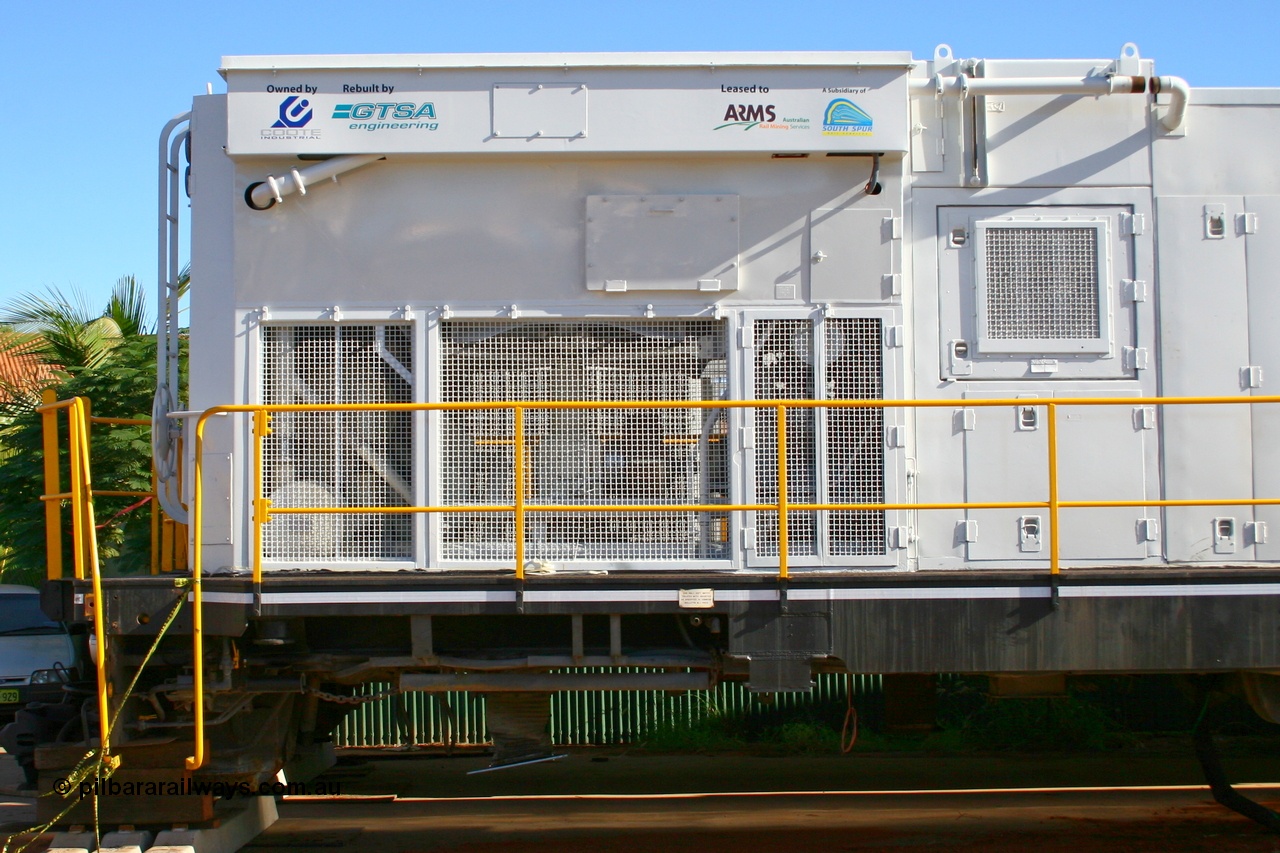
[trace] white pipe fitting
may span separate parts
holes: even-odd
[[[305,195],[307,186],[328,179],[335,179],[340,175],[384,158],[383,154],[363,154],[334,157],[302,169],[293,168],[286,174],[278,176],[269,175],[262,181],[251,184],[245,195],[246,201],[254,210],[266,210],[295,192]]]
[[[1173,76],[1152,77],[1152,89],[1156,94],[1168,92],[1171,98],[1168,110],[1161,120],[1162,126],[1169,131],[1175,131],[1180,127],[1185,117],[1187,106],[1189,101],[1190,89],[1189,85],[1183,78]]]
[[[961,74],[949,77],[938,75],[933,78],[917,78],[909,81],[911,94],[919,96],[931,94],[941,97],[998,96],[1023,95],[1060,95],[1103,96],[1119,94],[1170,93],[1172,98],[1168,111],[1160,120],[1162,126],[1169,131],[1177,130],[1184,121],[1190,88],[1184,79],[1176,77],[1146,77],[1123,75],[1090,76],[1081,78],[1071,77],[985,78]]]

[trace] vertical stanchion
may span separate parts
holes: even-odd
[[[84,509],[77,505],[75,509],[82,533],[86,538],[76,543],[78,558],[82,553],[87,559],[94,596],[94,626],[97,644],[96,668],[97,672],[97,693],[99,712],[99,730],[102,760],[108,757],[110,725],[107,668],[108,643],[105,631],[105,600],[102,594],[101,577],[96,544],[95,520],[92,503],[92,488],[88,454],[88,412],[81,399],[76,397],[69,411],[70,450],[79,473],[77,480],[83,478],[80,489]]]
[[[263,539],[262,525],[270,521],[270,501],[263,494],[263,441],[271,432],[271,415],[264,410],[258,409],[253,412],[252,449],[252,500],[253,504],[252,523],[252,578],[255,615],[261,615],[261,596]]]
[[[85,539],[83,503],[90,497],[85,494],[82,482],[83,475],[80,448],[80,433],[75,423],[81,412],[77,405],[77,400],[73,399],[71,407],[67,409],[69,449],[69,490],[71,497],[72,535],[72,550],[75,579],[85,579],[84,543]],[[99,604],[95,598],[95,607]]]
[[[1049,495],[1049,536],[1051,600],[1054,607],[1058,607],[1059,595],[1060,554],[1059,549],[1059,505],[1057,451],[1057,418],[1056,403],[1047,402],[1048,477]]]
[[[57,433],[57,409],[47,408],[41,412],[43,435],[44,494],[48,496],[61,494],[59,464],[59,445]],[[61,500],[45,498],[45,505],[47,566],[47,578],[51,580],[62,578]],[[47,388],[42,394],[43,405],[50,406],[57,401],[56,391]]]
[[[196,420],[194,458],[194,478],[190,517],[192,536],[192,588],[193,610],[192,614],[194,739],[193,755],[186,758],[185,764],[186,770],[198,770],[204,763],[204,737],[205,723],[203,681],[203,625],[201,576],[202,572],[202,548],[203,431],[209,412],[205,412]]]
[[[777,477],[778,481],[778,533],[779,555],[779,581],[786,581],[789,575],[788,564],[788,499],[787,480],[786,409],[785,404],[777,404],[776,410]]]
[[[515,576],[518,583],[523,583],[525,576],[525,517],[524,513],[525,495],[525,469],[524,410],[522,406],[513,406],[513,454],[514,476],[514,524]]]

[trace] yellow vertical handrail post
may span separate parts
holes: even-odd
[[[263,540],[262,525],[270,521],[270,501],[263,494],[263,441],[271,432],[271,414],[264,410],[256,409],[253,413],[252,457],[252,503],[253,507],[252,520],[252,577],[254,597],[255,613],[260,613],[261,603]]]
[[[523,582],[525,577],[525,479],[524,408],[518,405],[513,407],[513,429],[514,439],[513,443],[514,487],[514,531],[515,575],[517,582]]]
[[[46,408],[41,412],[42,424],[44,484],[44,495],[49,496],[61,494],[57,409]],[[47,579],[53,580],[62,578],[62,553],[61,500],[45,499]],[[47,407],[56,402],[57,394],[52,388],[42,391],[42,402]]]
[[[86,537],[76,544],[77,555],[85,557],[89,567],[94,599],[94,626],[97,645],[96,667],[101,755],[104,760],[109,754],[110,721],[107,670],[108,643],[105,630],[105,601],[102,591],[101,577],[96,540],[95,518],[93,509],[88,437],[88,411],[82,398],[75,398],[68,411],[70,447],[74,467],[80,475],[72,483],[74,495],[78,485],[83,505],[77,502],[76,514],[80,521],[81,535]]]
[[[787,479],[786,408],[785,404],[777,404],[776,409],[776,430],[778,494],[778,534],[779,556],[779,581],[786,581],[789,575],[788,560],[788,498]]]
[[[193,694],[194,736],[193,755],[186,758],[185,767],[190,771],[199,769],[205,762],[204,738],[205,722],[203,684],[203,625],[201,576],[202,572],[202,554],[203,430],[210,413],[206,411],[197,419],[195,428],[194,477],[190,517],[192,544],[191,564],[192,568],[192,592]]]
[[[1049,491],[1049,538],[1051,595],[1056,606],[1058,594],[1058,582],[1060,573],[1058,467],[1057,422],[1057,408],[1055,403],[1047,402],[1048,485]]]
[[[84,552],[85,537],[83,505],[88,496],[84,494],[82,465],[80,451],[81,435],[76,425],[78,414],[78,398],[74,398],[67,410],[69,461],[69,491],[71,500],[72,532],[72,551],[75,579],[85,579]],[[95,598],[95,608],[98,603]]]

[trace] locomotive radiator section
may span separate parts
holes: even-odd
[[[514,761],[540,753],[528,695],[567,689],[698,689],[735,678],[764,693],[809,690],[813,672],[1034,674],[1100,672],[1242,673],[1255,706],[1271,718],[1280,656],[1278,535],[1280,398],[1268,397],[1279,354],[1280,180],[1266,141],[1280,133],[1280,97],[1264,90],[1190,90],[1129,47],[1115,60],[959,60],[944,46],[926,61],[898,53],[555,56],[227,57],[227,94],[196,97],[190,120],[191,212],[190,413],[157,412],[182,427],[183,477],[161,464],[161,494],[182,494],[191,531],[189,571],[140,577],[56,579],[46,594],[51,612],[76,622],[103,617],[112,687],[119,696],[177,599],[187,600],[112,736],[121,746],[159,733],[181,745],[190,772],[232,779],[268,777],[281,763],[312,760],[361,684],[390,681],[393,690],[517,695],[498,714]],[[181,135],[164,145],[166,175],[181,176]],[[175,459],[177,426],[159,449]]]

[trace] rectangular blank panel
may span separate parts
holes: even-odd
[[[570,138],[585,137],[587,132],[587,86],[579,83],[506,83],[494,85],[492,91],[492,131],[494,136],[514,138]]]
[[[870,301],[881,302],[892,298],[891,285],[886,278],[892,271],[892,211],[887,209],[819,209],[812,212],[810,218],[810,252],[806,265],[810,269],[811,301]]]
[[[586,198],[586,278],[588,290],[618,291],[647,290],[731,291],[738,289],[739,199],[737,195],[601,195]]]

